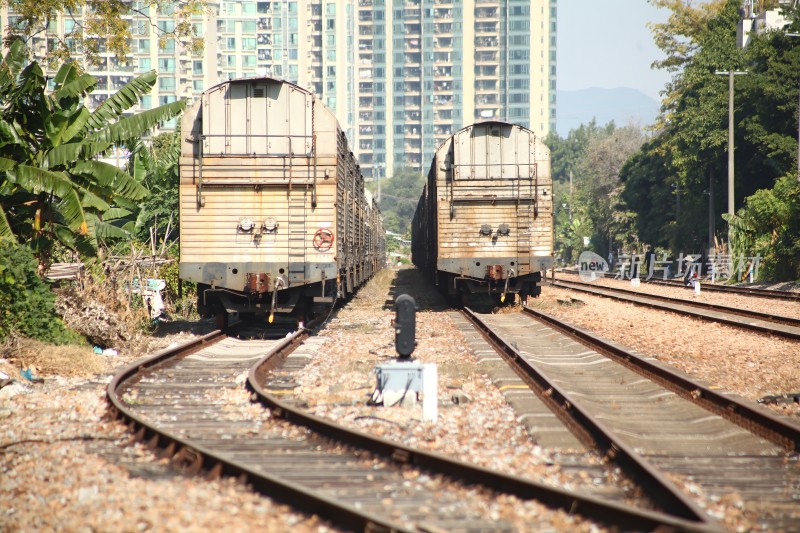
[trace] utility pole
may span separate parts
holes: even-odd
[[[728,212],[731,216],[735,214],[734,201],[734,106],[734,76],[748,74],[746,71],[737,71],[730,70],[726,71],[716,71],[715,74],[720,75],[728,75],[729,79],[728,119],[729,123],[728,130]]]

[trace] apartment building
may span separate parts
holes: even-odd
[[[136,74],[156,68],[160,80],[152,93],[140,101],[143,109],[182,98],[193,98],[221,80],[264,75],[289,80],[312,91],[337,114],[367,177],[385,176],[395,167],[427,168],[437,146],[455,130],[481,120],[501,119],[527,126],[543,136],[555,127],[556,0],[278,0],[209,0],[207,12],[193,22],[196,34],[205,37],[205,49],[194,55],[173,38],[160,43],[162,34],[175,28],[169,8],[157,13],[139,0],[131,4],[147,16],[130,14],[133,60],[123,63],[101,49],[101,64],[87,69],[101,80],[88,105],[96,106]],[[45,58],[55,35],[68,35],[83,14],[79,10],[70,16],[57,15],[45,33],[33,38],[32,49],[37,59]],[[17,24],[17,17],[5,7],[0,8],[0,30]]]
[[[556,17],[556,0],[359,0],[357,37],[357,148],[365,175],[377,175],[387,168],[403,166],[426,170],[437,146],[457,129],[481,120],[502,119],[529,127],[543,135],[555,127]]]

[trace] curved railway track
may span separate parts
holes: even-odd
[[[305,330],[284,338],[245,340],[227,337],[218,331],[179,347],[165,350],[128,367],[115,376],[107,390],[114,414],[125,421],[136,436],[189,472],[237,476],[264,493],[304,511],[322,516],[341,528],[359,531],[515,531],[514,523],[491,516],[491,506],[499,491],[524,499],[535,499],[553,508],[562,509],[615,528],[639,530],[662,528],[691,531],[715,531],[714,524],[635,508],[546,486],[528,480],[498,473],[359,433],[308,414],[278,397],[292,387],[291,372],[301,370],[310,353],[301,342],[313,343]],[[232,407],[229,395],[242,392],[246,374],[249,387],[269,409]]]
[[[555,280],[549,283],[553,286],[578,291],[602,297],[612,298],[617,300],[667,311],[690,315],[708,321],[722,323],[736,327],[796,340],[800,339],[800,319],[789,317],[712,304],[699,301],[681,299],[658,295],[644,293],[613,287],[597,286],[587,283],[572,281]]]
[[[620,466],[656,500],[679,484],[692,493],[691,486],[707,502],[741,496],[745,513],[755,527],[773,531],[790,531],[800,529],[800,464],[797,453],[800,449],[800,427],[764,409],[727,394],[717,392],[651,359],[641,357],[540,312],[525,307],[524,314],[477,315],[465,310],[469,319],[517,371],[521,381],[527,383],[545,403],[551,405],[561,420]],[[688,495],[679,490],[669,501],[678,506]]]

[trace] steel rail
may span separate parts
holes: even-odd
[[[128,366],[115,375],[108,387],[107,394],[114,418],[124,420],[137,440],[144,442],[152,449],[163,448],[162,455],[169,457],[174,463],[186,466],[190,473],[198,474],[204,469],[214,478],[224,475],[238,478],[263,494],[311,514],[317,514],[333,520],[338,526],[352,530],[374,533],[413,532],[404,527],[368,513],[360,511],[307,489],[297,484],[257,471],[242,463],[228,458],[152,425],[135,414],[124,404],[118,393],[124,385],[141,377],[142,373],[166,361],[187,356],[206,346],[224,340],[226,336],[220,329],[200,338],[178,346],[166,349]],[[309,335],[309,331],[303,329],[284,339],[270,350],[262,361],[292,350]]]
[[[703,290],[705,290],[759,297],[792,301],[800,301],[800,292],[796,292],[773,289],[768,289],[712,284],[701,281]],[[684,286],[682,281],[678,280],[651,279],[645,282],[651,284],[680,287]]]
[[[687,399],[716,414],[790,451],[800,452],[800,427],[762,407],[750,404],[738,398],[717,392],[666,366],[643,358],[589,332],[576,326],[561,321],[556,318],[525,306],[523,311],[564,333],[574,339],[590,346],[595,350],[623,364],[632,370],[658,383],[683,398]]]
[[[739,294],[770,299],[777,299],[791,301],[800,301],[800,292],[796,292],[774,289],[767,289],[708,283],[704,280],[701,280],[703,290],[726,293]],[[648,284],[661,285],[684,288],[683,280],[673,279],[669,279],[653,278],[649,280],[641,280]],[[573,275],[579,275],[578,270],[561,269],[556,272]],[[603,277],[609,279],[616,279],[616,274],[609,272],[604,272]]]
[[[265,377],[274,364],[265,358],[251,368],[248,378],[248,386],[273,415],[306,427],[318,434],[353,447],[362,449],[395,462],[410,465],[469,483],[477,484],[499,492],[513,495],[525,499],[534,499],[552,508],[583,516],[589,519],[610,525],[636,529],[646,529],[664,527],[688,531],[720,531],[715,525],[693,519],[652,511],[636,509],[597,498],[571,492],[524,478],[501,473],[434,453],[420,450],[345,427],[290,405],[267,391],[262,385]]]
[[[565,417],[580,428],[579,437],[588,438],[590,445],[599,450],[610,460],[614,461],[631,478],[645,490],[646,494],[659,503],[669,514],[708,525],[716,524],[707,514],[644,458],[576,402],[569,394],[556,384],[552,382],[530,362],[512,345],[468,308],[463,308],[462,313],[504,358],[517,373],[545,403],[556,407],[558,415]]]
[[[500,473],[347,429],[327,420],[311,415],[282,402],[261,388],[262,379],[270,369],[279,364],[307,335],[307,330],[301,330],[272,348],[249,372],[248,385],[262,403],[271,409],[273,415],[304,426],[324,436],[357,448],[364,449],[397,463],[411,465],[526,499],[534,499],[550,507],[625,529],[648,530],[663,528],[685,531],[708,532],[720,530],[714,526],[654,511],[642,510],[544,485],[537,482]],[[108,387],[107,394],[113,417],[124,421],[137,440],[144,442],[150,449],[162,449],[161,454],[196,475],[205,469],[210,477],[229,476],[238,478],[269,497],[282,501],[298,509],[328,518],[338,526],[357,531],[381,532],[408,531],[406,528],[305,489],[301,486],[258,471],[152,425],[135,414],[120,397],[120,391],[145,373],[172,359],[182,358],[227,337],[219,330],[198,339],[162,351],[128,366],[115,375]]]
[[[646,293],[642,293],[614,287],[599,286],[595,287],[588,284],[571,281],[556,280],[551,282],[551,286],[580,291],[586,293],[671,312],[685,314],[706,320],[763,333],[770,334],[796,340],[800,340],[800,319],[701,302],[680,299]],[[728,314],[756,320],[761,320],[772,324],[790,326],[793,330],[729,318],[722,316],[715,316],[693,311],[676,309],[674,305],[703,309],[717,313]],[[649,302],[641,300],[654,300]]]

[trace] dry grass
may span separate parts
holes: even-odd
[[[90,347],[70,345],[64,346],[55,346],[31,339],[20,337],[8,338],[0,348],[0,356],[19,369],[33,369],[33,376],[48,375],[57,375],[67,377],[86,377],[107,371],[108,366],[104,357],[94,353]]]
[[[358,304],[362,302],[370,303],[377,302],[382,304],[391,285],[395,277],[395,272],[390,269],[383,269],[376,274],[371,280],[358,290],[353,300]]]

